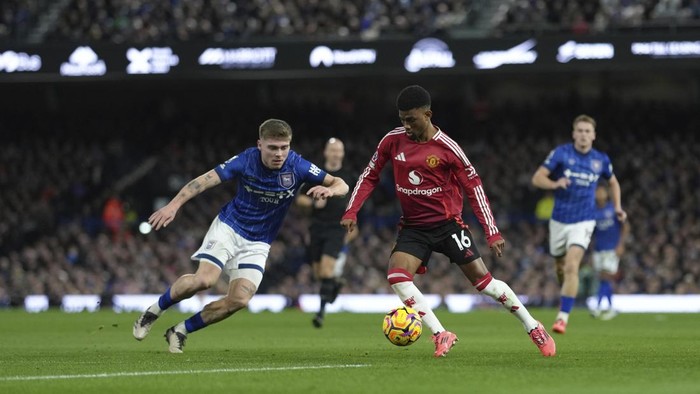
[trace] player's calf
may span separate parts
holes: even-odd
[[[334,295],[336,287],[336,282],[334,278],[323,278],[321,280],[320,293],[319,291],[320,297],[322,302],[328,303],[332,303],[335,299]]]

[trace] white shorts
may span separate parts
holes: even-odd
[[[592,220],[568,224],[549,219],[549,238],[550,254],[555,257],[563,257],[571,246],[577,245],[586,250],[590,243],[591,237],[595,227],[596,221]]]
[[[593,253],[593,267],[596,272],[608,272],[613,274],[617,272],[619,267],[619,258],[614,250],[608,250],[606,251],[598,251]]]
[[[249,241],[238,234],[229,226],[222,222],[217,216],[213,221],[203,240],[201,247],[192,255],[192,259],[198,261],[202,260],[218,266],[229,277],[229,281],[240,278],[248,279],[258,288],[262,280],[266,262],[270,249],[270,245],[264,242]]]

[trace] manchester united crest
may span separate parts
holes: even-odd
[[[440,160],[437,156],[430,154],[432,155],[427,156],[426,161],[427,165],[431,168],[434,168],[438,166],[440,162]]]

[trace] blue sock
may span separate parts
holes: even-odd
[[[610,281],[608,280],[601,280],[600,284],[599,297],[601,298],[604,296],[608,301],[610,309],[612,306],[611,300],[612,294],[612,285]]]
[[[164,311],[173,305],[177,303],[172,301],[170,293],[170,286],[158,300],[158,305],[160,309]]]
[[[185,320],[185,327],[188,333],[191,333],[207,326],[207,323],[204,322],[201,316],[201,312],[199,312]]]
[[[568,313],[570,313],[574,305],[575,299],[574,297],[562,296],[561,297],[561,302],[560,311]]]
[[[600,280],[599,283],[598,287],[597,298],[598,307],[600,310],[601,303],[603,298],[606,297],[606,291],[607,281],[603,280]]]

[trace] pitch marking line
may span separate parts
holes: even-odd
[[[63,380],[68,379],[89,379],[102,378],[125,377],[136,377],[147,376],[170,375],[197,374],[206,373],[255,372],[284,371],[307,370],[346,368],[355,368],[370,367],[370,364],[346,364],[344,365],[325,365],[309,366],[287,367],[238,368],[217,369],[203,370],[160,371],[127,372],[89,374],[63,375],[27,376],[18,376],[0,377],[0,382],[15,381]]]

